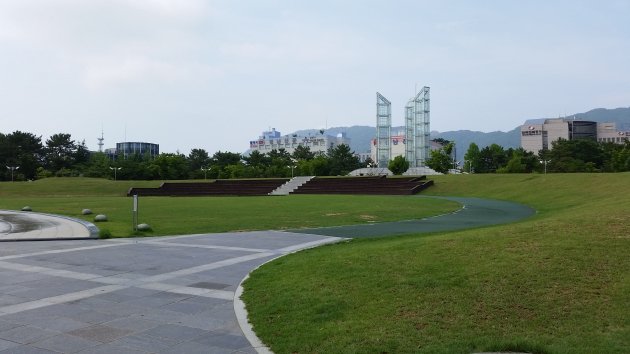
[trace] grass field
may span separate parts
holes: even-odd
[[[630,173],[617,174],[451,175],[436,177],[436,184],[427,194],[483,197],[521,202],[539,210],[535,217],[513,224],[451,233],[358,240],[309,250],[275,260],[254,272],[245,284],[244,298],[257,335],[277,353],[469,353],[477,351],[524,351],[536,353],[630,353]]]
[[[172,235],[234,231],[280,229],[325,226],[330,226],[420,218],[456,210],[460,206],[454,202],[395,196],[334,196],[297,195],[288,197],[141,197],[139,201],[139,221],[150,224],[154,230],[145,235]],[[116,181],[82,178],[51,178],[32,182],[0,183],[0,209],[18,210],[28,204],[34,211],[60,214],[92,221],[94,216],[81,216],[82,209],[87,208],[98,214],[106,214],[110,221],[96,225],[101,229],[107,230],[115,237],[124,237],[132,234],[132,198],[124,196],[130,187],[157,187],[161,182],[133,181]]]

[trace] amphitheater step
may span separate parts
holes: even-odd
[[[298,176],[300,177],[295,177],[290,180],[273,191],[268,195],[287,195],[295,190],[316,176]]]

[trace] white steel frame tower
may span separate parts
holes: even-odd
[[[425,162],[429,158],[430,142],[430,88],[425,86],[417,93],[415,97],[410,100],[405,108],[405,135],[406,141],[405,150],[406,158],[409,162],[411,167],[420,167],[425,166]]]
[[[387,168],[391,157],[391,148],[390,144],[391,138],[391,102],[377,92],[377,100],[376,104],[377,112],[377,141],[376,139],[377,147],[377,151],[376,162],[379,168]]]

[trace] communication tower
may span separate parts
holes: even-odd
[[[104,139],[103,134],[103,130],[101,133],[101,137],[96,139],[99,141],[98,144],[99,148],[98,150],[99,152],[103,152],[103,150],[104,142],[103,144]]]

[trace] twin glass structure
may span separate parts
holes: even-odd
[[[410,99],[405,107],[405,139],[402,144],[405,144],[405,157],[411,167],[424,167],[426,161],[429,157],[430,145],[430,87],[424,86],[414,97]],[[379,168],[386,168],[391,158],[391,103],[377,91],[377,162]]]

